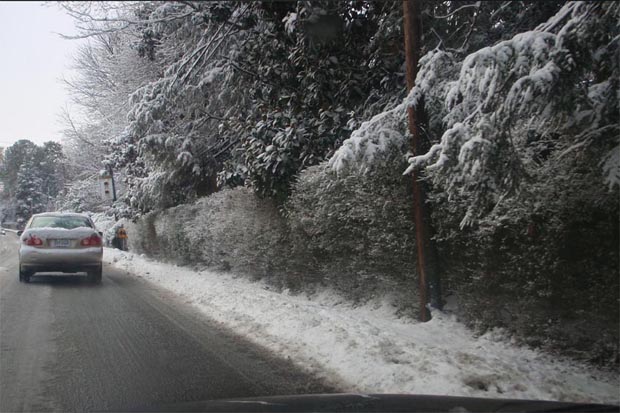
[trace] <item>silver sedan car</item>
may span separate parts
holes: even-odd
[[[19,280],[25,282],[29,282],[32,275],[37,272],[66,272],[71,273],[86,272],[90,280],[97,283],[102,280],[102,258],[103,252],[101,235],[96,229],[92,221],[88,216],[72,213],[44,213],[33,215],[26,225],[24,231],[17,232],[20,238],[19,259]]]

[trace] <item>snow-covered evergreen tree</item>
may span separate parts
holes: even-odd
[[[440,51],[431,52],[422,63],[417,85],[410,96],[409,104],[420,105],[422,97],[431,102],[444,102],[439,110],[429,111],[432,124],[443,126],[433,128],[439,141],[425,154],[411,159],[412,168],[425,164],[435,182],[452,195],[468,193],[471,201],[462,225],[468,224],[472,218],[483,216],[499,202],[519,191],[523,182],[541,168],[541,163],[570,164],[569,159],[589,153],[599,153],[599,165],[604,165],[605,180],[610,186],[617,185],[618,168],[608,160],[617,158],[620,131],[618,97],[620,70],[618,66],[620,7],[614,3],[572,2],[566,4],[554,17],[534,30],[518,34],[510,39],[472,53],[458,65],[458,77],[442,79],[439,88],[434,84],[439,72],[438,66],[450,61],[450,55]]]
[[[33,213],[54,209],[54,200],[64,191],[66,165],[61,145],[56,142],[45,142],[41,147],[27,140],[20,140],[7,149],[3,160],[0,164],[0,178],[4,188],[3,195],[11,209],[15,210],[18,218],[23,222]]]
[[[446,51],[439,47],[428,52],[421,60],[415,87],[405,102],[429,113],[429,120],[423,131],[433,144],[429,152],[410,159],[411,165],[406,172],[424,167],[436,186],[447,192],[451,197],[459,196],[468,200],[468,207],[463,216],[463,226],[487,214],[500,202],[520,191],[523,183],[546,167],[566,165],[565,173],[570,174],[571,158],[597,153],[598,159],[593,166],[600,169],[602,177],[598,184],[618,187],[619,117],[618,95],[620,70],[618,64],[620,7],[616,4],[607,2],[569,2],[550,19],[535,28],[476,51],[461,59],[458,51]],[[375,149],[386,149],[388,141],[401,139],[402,135],[392,132],[404,118],[394,115],[406,111],[402,106],[380,115],[353,133],[330,161],[336,172],[350,164],[372,162]]]
[[[21,165],[17,174],[17,178],[15,196],[17,222],[25,224],[31,215],[45,211],[48,199],[43,188],[43,181],[40,166],[35,160],[29,159]]]
[[[430,152],[411,158],[409,170],[421,168],[432,187],[429,195],[445,283],[456,292],[467,319],[474,325],[485,327],[503,326],[536,345],[544,343],[580,351],[592,360],[617,357],[618,317],[618,218],[620,110],[618,104],[619,76],[620,6],[611,2],[568,2],[545,22],[509,35],[505,31],[496,42],[486,45],[478,43],[479,49],[446,47],[441,41],[421,59],[416,85],[403,105],[375,116],[356,130],[330,160],[331,170],[345,177],[351,167],[369,171],[382,158],[377,152],[398,146],[407,136],[398,131],[405,123],[405,105],[412,105],[429,116],[423,127],[424,136],[432,145]],[[586,315],[588,322],[576,328],[573,321]],[[463,4],[464,10],[474,10],[479,6]]]

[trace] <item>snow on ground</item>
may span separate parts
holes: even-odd
[[[284,357],[289,357],[303,367],[339,386],[343,391],[373,393],[409,393],[554,400],[567,401],[620,403],[618,374],[600,371],[573,361],[559,359],[512,344],[500,334],[488,334],[478,337],[451,316],[435,312],[431,322],[421,323],[395,316],[392,308],[381,304],[354,307],[333,293],[325,292],[310,297],[272,291],[268,285],[231,274],[201,271],[158,262],[127,252],[105,249],[104,260],[119,269],[125,270],[175,293],[209,317]]]

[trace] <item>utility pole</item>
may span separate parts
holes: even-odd
[[[115,186],[115,182],[113,173],[113,169],[111,163],[110,163],[106,166],[108,166],[108,170],[109,174],[110,174],[112,187],[113,201],[114,203],[117,199]]]
[[[440,309],[442,305],[439,277],[435,249],[431,239],[430,217],[425,204],[425,196],[424,185],[420,180],[420,172],[415,170],[412,174],[413,180],[412,184],[414,203],[414,222],[416,233],[417,255],[417,268],[419,283],[420,310],[419,320],[423,322],[430,320],[430,313],[427,307],[429,291],[431,296],[431,304],[435,307]],[[421,23],[420,0],[403,0],[404,32],[407,74],[407,90],[410,91],[414,87],[421,47]],[[410,106],[408,110],[408,121],[411,138],[411,149],[414,156],[426,152],[421,134],[420,125],[423,115],[423,107],[414,108]]]

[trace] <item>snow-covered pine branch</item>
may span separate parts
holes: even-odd
[[[410,166],[404,173],[409,173],[415,168],[426,168],[433,180],[451,194],[470,194],[471,206],[468,217],[479,216],[483,211],[474,211],[481,203],[494,202],[517,191],[531,164],[526,147],[532,136],[560,136],[555,144],[556,154],[569,147],[585,150],[593,143],[609,149],[603,160],[607,183],[615,185],[613,160],[617,158],[618,126],[618,73],[617,59],[619,6],[614,3],[589,3],[573,2],[567,4],[544,25],[468,55],[461,63],[451,53],[435,49],[429,52],[421,59],[415,86],[405,101],[407,105],[418,106],[422,101],[429,118],[428,132],[435,143],[427,153],[410,158]],[[365,170],[372,163],[377,150],[385,150],[391,141],[405,140],[405,135],[396,133],[398,121],[404,122],[406,106],[400,105],[375,117],[355,131],[336,152],[329,163],[336,173],[353,164]]]
[[[406,105],[403,103],[392,109],[384,112],[375,116],[367,122],[363,122],[361,126],[352,133],[351,137],[345,140],[342,145],[328,161],[328,165],[337,173],[342,172],[351,167],[358,168],[363,171],[367,170],[374,160],[377,153],[385,152],[392,145],[399,146],[406,142],[407,136],[403,127],[406,120]]]
[[[594,142],[603,147],[618,140],[618,108],[616,92],[618,88],[618,65],[606,63],[606,59],[617,57],[619,6],[612,3],[568,3],[549,23],[536,30],[519,34],[510,39],[471,54],[463,61],[458,78],[451,82],[447,91],[436,89],[425,80],[436,70],[432,57],[422,61],[417,83],[409,98],[410,104],[414,106],[421,97],[445,97],[443,122],[445,126],[440,140],[425,154],[411,158],[408,172],[417,167],[425,167],[449,193],[472,192],[472,207],[475,208],[477,198],[486,197],[497,200],[503,195],[517,190],[523,177],[527,175],[527,167],[523,149],[531,132],[543,137],[552,133],[561,136],[557,149],[575,144],[585,147]],[[430,111],[430,118],[437,120],[437,113]],[[609,177],[609,163],[605,163]],[[469,211],[472,216],[480,214]],[[611,154],[605,159],[614,159]],[[556,34],[549,30],[558,29]],[[581,140],[589,140],[581,145]]]

